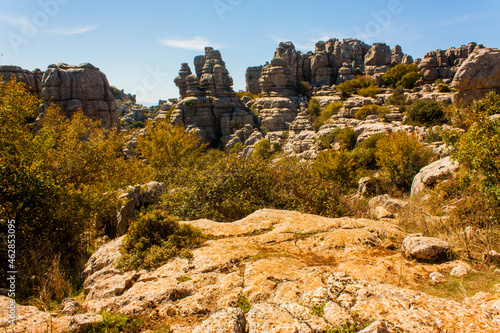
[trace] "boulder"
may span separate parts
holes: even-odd
[[[406,257],[428,262],[435,262],[441,260],[447,259],[451,248],[449,243],[445,241],[435,238],[421,236],[420,234],[414,234],[416,235],[411,235],[404,239],[402,245],[402,249]]]
[[[448,179],[452,178],[456,173],[460,166],[458,162],[454,161],[449,156],[442,159],[436,161],[421,169],[418,174],[414,177],[411,188],[411,196],[416,195],[422,192],[426,189],[431,188],[439,182]]]
[[[80,303],[74,298],[66,298],[68,299],[64,299],[61,303],[61,313],[69,315],[74,315],[82,309],[82,307]]]
[[[500,50],[491,48],[476,48],[462,64],[456,73],[451,86],[459,91],[455,96],[455,100],[459,103],[464,104],[468,104],[475,99],[483,98],[487,93],[492,91],[500,93]]]
[[[245,76],[247,86],[246,87],[246,91],[252,94],[256,95],[260,93],[261,89],[259,84],[259,80],[262,72],[263,66],[254,66],[256,67],[251,67],[247,68]]]
[[[72,317],[68,327],[68,332],[77,333],[84,333],[89,331],[92,327],[95,324],[103,321],[103,317],[101,315],[97,314],[85,313],[87,314],[83,314],[77,315]]]

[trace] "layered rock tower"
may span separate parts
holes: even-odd
[[[192,73],[191,69],[187,63],[182,64],[178,75],[174,81],[179,90],[180,96],[180,101],[174,109],[170,118],[171,123],[184,125],[187,131],[195,132],[207,142],[216,144],[221,140],[225,140],[238,129],[248,124],[254,125],[254,117],[251,111],[245,107],[232,88],[233,82],[219,51],[207,46],[204,55],[195,57],[194,62],[196,75]]]

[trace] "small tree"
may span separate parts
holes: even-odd
[[[415,64],[410,65],[406,64],[399,64],[389,69],[383,76],[383,80],[388,84],[394,87],[401,85],[408,89],[413,88],[415,84],[421,76],[419,72],[418,66]]]

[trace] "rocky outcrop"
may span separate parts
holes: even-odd
[[[262,72],[263,66],[254,66],[256,67],[251,67],[247,68],[245,76],[247,86],[246,87],[246,91],[252,94],[258,95],[261,91],[259,80]]]
[[[215,145],[222,139],[230,135],[247,124],[254,125],[253,114],[245,107],[232,88],[233,81],[229,74],[219,51],[206,47],[204,56],[199,56],[195,58],[196,75],[192,74],[191,70],[187,64],[183,64],[178,76],[174,81],[179,90],[181,99],[170,116],[170,121],[175,124],[184,124],[186,130],[196,132],[202,139]]]
[[[256,100],[253,107],[254,111],[258,114],[261,119],[261,125],[272,132],[279,131],[284,131],[289,129],[289,124],[293,122],[299,112],[299,107],[300,102],[299,98],[276,97],[272,98],[260,98]]]
[[[41,94],[46,103],[46,107],[50,103],[54,103],[60,106],[62,113],[70,118],[77,110],[81,109],[84,115],[93,119],[100,120],[103,127],[108,128],[119,127],[116,102],[110,91],[110,87],[106,76],[97,68],[92,65],[87,63],[76,66],[60,63],[57,65],[50,65],[43,77],[43,88]]]
[[[315,87],[328,86],[341,83],[354,78],[358,75],[368,74],[374,76],[383,74],[391,66],[402,63],[412,63],[413,59],[402,52],[401,47],[397,46],[392,50],[386,44],[378,43],[370,46],[357,39],[345,39],[341,42],[337,39],[331,39],[325,42],[320,40],[316,45],[314,52],[302,53],[296,50],[292,42],[282,42],[276,50],[273,61],[277,58],[282,59],[291,70],[284,74],[291,77],[291,86],[295,86],[302,81],[306,81]],[[250,67],[247,71],[247,91],[256,93],[256,75],[258,75],[259,67]],[[263,70],[261,75],[265,74]]]
[[[455,96],[456,101],[462,104],[469,104],[472,100],[482,98],[489,92],[493,91],[500,94],[500,50],[489,48],[476,48],[462,64],[458,70],[452,83],[452,87],[460,91]]]
[[[275,332],[279,328],[286,331],[321,332],[327,327],[345,327],[348,323],[361,322],[371,330],[384,328],[409,332],[429,332],[433,330],[456,332],[466,331],[467,327],[481,327],[481,332],[497,332],[498,324],[495,320],[500,312],[490,312],[490,308],[471,306],[435,297],[409,289],[429,280],[429,273],[450,271],[460,263],[452,262],[432,265],[406,260],[400,252],[381,247],[382,239],[389,238],[398,243],[407,236],[389,221],[380,222],[371,220],[346,218],[333,219],[294,212],[271,210],[260,210],[241,220],[231,223],[221,223],[205,220],[185,222],[202,229],[210,238],[203,247],[193,250],[192,259],[174,259],[156,270],[135,272],[119,272],[110,265],[94,272],[85,282],[86,310],[97,314],[103,310],[131,315],[151,316],[170,322],[170,332]],[[246,314],[236,307],[246,302]],[[489,298],[494,302],[500,295],[493,295]]]
[[[287,65],[286,61],[280,58],[274,58],[271,62],[264,65],[259,81],[262,96],[267,97],[288,97],[297,95],[296,89],[296,85],[292,76],[290,67]]]
[[[475,43],[470,43],[466,46],[464,45],[459,48],[452,48],[445,50],[439,50],[428,52],[418,65],[422,75],[422,83],[434,83],[437,79],[441,79],[446,83],[450,83],[453,79],[457,71],[462,64],[472,53],[476,48],[479,49],[484,47]]]
[[[440,181],[451,178],[456,173],[460,166],[457,161],[453,161],[448,155],[448,157],[438,160],[421,169],[418,174],[414,177],[411,188],[411,195],[415,195],[420,193],[426,189],[431,188],[435,185]]]
[[[17,66],[2,65],[0,68],[0,80],[8,81],[14,78],[19,81],[25,84],[27,90],[36,96],[40,98],[41,97],[42,85],[43,72],[38,69],[34,70],[33,72],[22,68]]]

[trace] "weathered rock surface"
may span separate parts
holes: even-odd
[[[468,104],[473,100],[484,97],[485,94],[492,91],[500,94],[500,50],[489,48],[476,48],[463,63],[458,70],[452,83],[452,87],[460,91],[454,96],[459,103]]]
[[[249,109],[245,107],[232,88],[233,81],[229,74],[219,51],[206,47],[204,56],[199,56],[195,58],[196,75],[192,74],[188,64],[183,63],[179,75],[174,81],[180,92],[181,101],[175,107],[169,119],[171,123],[184,125],[187,130],[196,132],[202,139],[213,144],[217,143],[222,139],[231,135],[238,129],[248,124],[254,125],[253,115]]]
[[[412,184],[411,191],[411,195],[415,195],[422,192],[426,189],[431,188],[440,181],[451,178],[456,172],[460,166],[457,161],[453,161],[448,155],[448,157],[438,160],[421,169],[418,174],[414,178]]]
[[[42,83],[43,73],[38,68],[33,72],[22,68],[17,66],[2,65],[0,68],[0,78],[7,82],[13,78],[25,84],[27,90],[36,96],[40,97],[42,89]]]
[[[52,102],[60,106],[63,113],[69,117],[80,108],[87,117],[101,121],[103,127],[108,128],[119,127],[119,121],[117,113],[117,104],[110,90],[110,86],[105,74],[92,65],[87,63],[76,66],[60,63],[56,65],[50,65],[43,76],[43,87],[41,94],[47,105]]]
[[[404,239],[402,245],[402,249],[407,257],[412,258],[419,260],[431,262],[438,260],[446,259],[448,255],[451,248],[449,243],[445,241],[436,238],[426,237],[419,234],[411,235]]]
[[[448,263],[432,266],[406,260],[399,253],[382,247],[380,238],[403,239],[405,235],[392,223],[350,218],[333,219],[287,211],[260,210],[242,220],[231,223],[219,223],[207,220],[185,222],[202,229],[213,238],[203,246],[194,250],[192,259],[176,259],[155,270],[122,273],[109,266],[97,270],[85,283],[90,288],[97,286],[121,286],[123,280],[129,279],[130,285],[121,294],[88,292],[85,307],[98,314],[102,310],[153,317],[170,325],[172,332],[244,332],[244,327],[250,332],[324,332],[327,324],[333,327],[353,321],[355,317],[367,323],[378,321],[385,323],[388,329],[409,332],[430,332],[435,329],[452,332],[497,332],[499,325],[486,310],[446,300],[391,285],[403,282],[403,286],[415,286],[427,279],[430,273],[437,270],[451,270],[457,263]],[[242,295],[249,301],[250,311],[243,317],[241,311],[234,308]],[[134,279],[128,278],[124,274],[135,275]],[[323,316],[316,310],[321,305]]]

